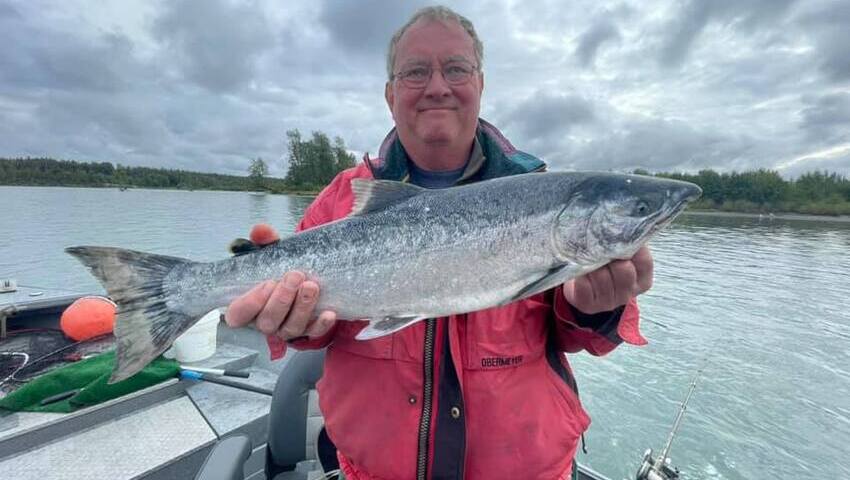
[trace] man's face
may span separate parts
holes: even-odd
[[[398,79],[388,82],[385,91],[385,97],[395,122],[400,139],[405,148],[435,146],[459,146],[471,142],[474,136],[480,109],[480,100],[483,89],[483,76],[475,70],[469,81],[461,85],[449,85],[440,73],[441,69],[452,62],[462,62],[477,67],[472,38],[457,22],[425,21],[414,23],[398,41],[393,72],[398,73],[419,66],[428,66],[434,71],[424,88],[411,88]]]

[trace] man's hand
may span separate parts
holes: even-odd
[[[651,288],[653,280],[653,259],[648,247],[644,246],[629,260],[616,260],[594,271],[565,283],[563,287],[564,295],[568,303],[581,312],[587,314],[592,314],[612,310],[626,304],[631,298],[643,293]]]
[[[336,320],[336,313],[329,311],[325,311],[316,316],[314,311],[319,295],[319,287],[317,283],[306,279],[303,273],[295,271],[286,273],[281,280],[269,280],[258,285],[233,301],[227,309],[225,320],[230,327],[243,327],[254,321],[258,329],[265,334],[279,337],[285,340],[291,340],[302,336],[319,337],[328,332]],[[254,244],[262,246],[278,241],[279,237],[276,231],[268,225],[260,224],[253,227],[250,237]]]

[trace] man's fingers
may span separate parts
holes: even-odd
[[[319,285],[312,281],[304,281],[300,287],[290,310],[289,314],[277,332],[277,336],[287,340],[305,335],[306,330],[308,325],[313,318],[319,292]]]
[[[613,286],[615,294],[615,299],[618,305],[624,304],[632,297],[639,293],[636,268],[632,262],[627,260],[613,261],[609,266],[613,282]]]
[[[320,337],[326,334],[333,326],[336,320],[336,313],[332,311],[322,311],[318,317],[309,324],[304,334],[312,338]]]
[[[266,281],[256,286],[232,302],[227,309],[225,316],[226,323],[231,327],[243,327],[252,322],[263,309],[269,298],[274,288],[274,281]]]
[[[564,295],[568,303],[572,305],[580,311],[586,313],[597,313],[586,311],[591,308],[594,298],[593,286],[586,275],[574,279],[564,284]]]
[[[638,250],[631,260],[635,268],[638,288],[638,293],[643,293],[649,290],[653,286],[654,268],[654,262],[651,252],[647,246],[645,246]]]
[[[255,287],[245,294],[232,302],[227,311],[225,320],[231,327],[242,327],[254,320],[258,330],[267,335],[275,335],[286,340],[304,336],[314,337],[324,335],[333,325],[337,315],[333,312],[325,311],[317,318],[313,317],[319,294],[319,285],[313,281],[305,281],[305,275],[297,270],[288,273],[279,281],[268,281]]]
[[[606,265],[587,275],[588,279],[591,283],[593,289],[595,309],[597,312],[607,310],[606,306],[610,305],[613,301],[615,297],[614,292],[614,281],[612,277],[611,267]],[[597,313],[595,312],[585,312],[588,313]]]
[[[299,272],[288,272],[281,281],[277,282],[275,287],[264,307],[257,317],[256,325],[259,330],[266,334],[275,334],[284,322],[292,307],[295,302],[299,287],[304,279],[304,275]]]

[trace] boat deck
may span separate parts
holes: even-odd
[[[252,462],[246,469],[247,478],[262,470],[271,397],[212,383],[174,379],[124,397],[68,414],[19,412],[0,418],[0,469],[6,478],[42,480],[92,478],[131,479],[192,478],[214,443],[221,437],[235,433],[247,434],[255,445],[261,446],[259,461]],[[257,352],[222,342],[213,358],[191,365],[212,368],[242,369],[250,371],[251,377],[234,381],[273,390],[278,374],[256,365]]]
[[[42,480],[92,478],[129,479],[193,478],[211,448],[220,437],[235,433],[247,434],[258,448],[246,467],[246,478],[262,478],[271,396],[202,381],[180,380],[176,378],[143,390],[68,414],[25,412],[13,413],[0,417],[0,470],[5,478]],[[190,365],[199,367],[247,370],[252,374],[246,379],[233,377],[233,381],[273,390],[279,373],[289,358],[272,362],[256,353],[266,351],[265,340],[259,332],[251,329],[232,330],[220,324],[217,351],[211,358]],[[59,313],[82,294],[69,292],[45,291],[20,286],[17,292],[0,293],[0,311],[7,326],[56,326]]]
[[[76,480],[80,478],[151,479],[193,478],[217,440],[222,437],[237,433],[247,435],[255,448],[244,468],[245,480],[264,480],[265,447],[268,435],[268,415],[271,403],[270,396],[203,381],[197,382],[175,378],[144,390],[67,414],[20,412],[0,417],[0,470],[2,477],[20,480]],[[252,374],[247,379],[233,378],[229,380],[272,390],[280,373],[296,352],[291,349],[283,360],[273,362],[268,359],[265,338],[254,329],[231,329],[219,323],[217,352],[211,358],[190,365],[201,367],[247,370]],[[28,326],[56,326],[60,312],[81,294],[66,292],[48,292],[33,296],[33,291],[22,287],[18,292],[0,294],[0,319],[18,327],[22,321]],[[606,480],[600,475],[580,466],[580,480]]]

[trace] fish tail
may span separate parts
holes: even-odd
[[[84,264],[105,288],[110,298],[118,305],[114,331],[116,339],[116,361],[109,383],[114,383],[130,377],[142,369],[171,345],[176,338],[193,324],[197,319],[170,309],[163,279],[177,267],[190,265],[196,262],[180,258],[146,253],[109,247],[77,246],[65,250]]]

